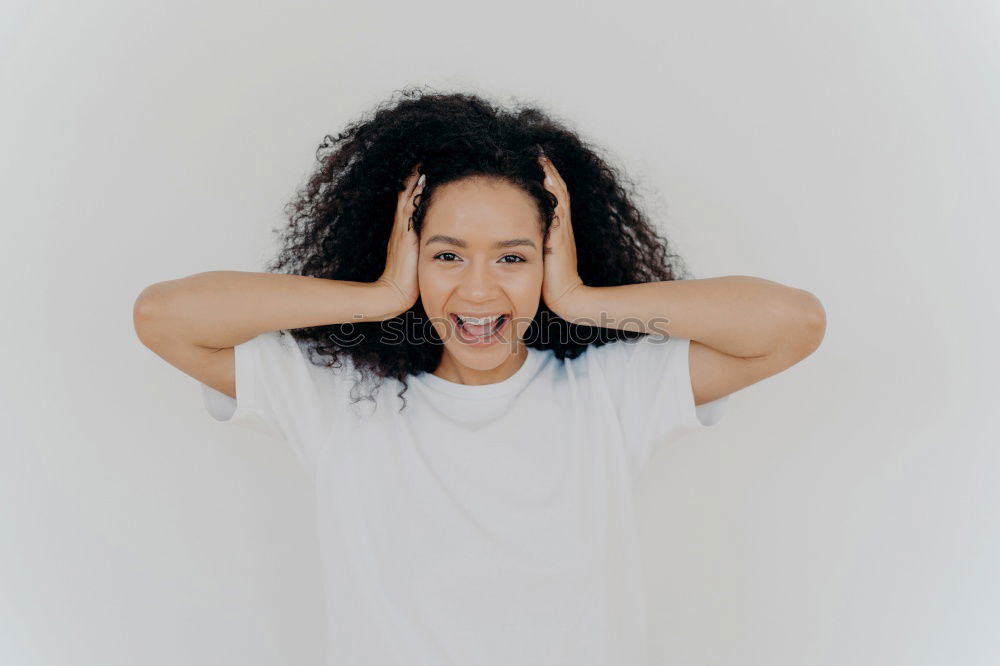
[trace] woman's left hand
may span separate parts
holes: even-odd
[[[552,163],[547,157],[543,156],[538,159],[546,174],[545,183],[546,189],[555,195],[558,201],[555,212],[555,218],[549,231],[548,240],[543,249],[544,273],[542,291],[542,297],[547,307],[553,312],[561,317],[566,318],[567,306],[572,295],[583,291],[583,282],[577,271],[577,255],[570,214],[570,197],[565,183]]]

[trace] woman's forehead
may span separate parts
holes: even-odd
[[[527,193],[509,184],[483,184],[465,181],[449,185],[434,193],[434,199],[424,219],[421,235],[426,238],[437,235],[447,236],[460,247],[462,241],[470,247],[492,248],[497,242],[508,241],[521,238],[541,239],[540,219],[536,203]]]
[[[441,233],[425,234],[423,242],[425,246],[438,245],[460,247],[458,248],[511,249],[519,248],[530,249],[538,249],[540,239],[529,236],[502,238],[491,234],[478,234],[468,238]]]

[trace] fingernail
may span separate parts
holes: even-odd
[[[421,186],[424,184],[426,175],[422,173],[417,182],[417,186]]]

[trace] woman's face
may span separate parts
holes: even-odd
[[[441,364],[435,373],[457,383],[486,384],[503,380],[519,368],[528,352],[521,342],[538,309],[543,277],[543,253],[541,223],[535,201],[525,192],[507,182],[493,179],[468,178],[445,185],[435,191],[421,230],[418,267],[419,292],[423,306],[444,346]],[[491,318],[495,315],[504,315],[498,330],[493,321],[477,328],[469,321],[460,327],[457,315]]]

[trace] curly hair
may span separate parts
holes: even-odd
[[[412,219],[418,238],[436,188],[469,177],[501,179],[523,190],[536,201],[546,238],[558,199],[543,186],[544,173],[537,159],[540,149],[555,163],[569,190],[579,276],[587,286],[609,286],[689,278],[682,262],[633,202],[635,186],[574,131],[537,107],[518,104],[508,110],[476,94],[428,92],[408,86],[335,136],[325,135],[316,153],[318,165],[285,208],[289,223],[280,230],[282,247],[266,271],[359,282],[373,282],[382,276],[398,197],[416,163],[428,177],[422,193],[418,195]],[[419,300],[409,311],[387,321],[323,325],[289,330],[296,340],[310,348],[314,363],[339,366],[346,354],[361,377],[351,394],[364,382],[395,378],[403,384],[398,396],[405,402],[406,376],[436,370],[444,350]],[[526,332],[524,344],[537,349],[551,349],[558,359],[578,357],[587,347],[645,335],[640,332],[572,324],[555,315],[540,299],[539,310]],[[420,342],[398,345],[399,331]]]

